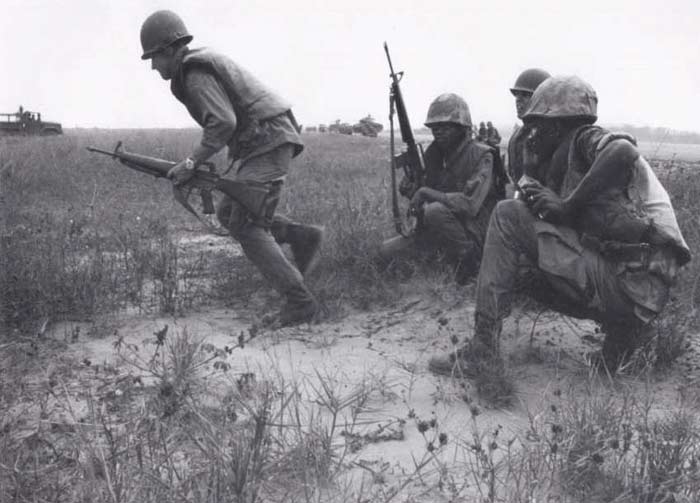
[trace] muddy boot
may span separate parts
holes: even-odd
[[[465,378],[474,378],[488,370],[499,369],[503,368],[503,362],[499,354],[497,344],[500,331],[501,323],[486,318],[477,314],[476,319],[475,335],[470,341],[453,351],[444,355],[433,357],[429,360],[428,367],[430,371],[436,374]]]
[[[603,345],[601,350],[589,354],[587,358],[591,367],[614,374],[629,362],[635,350],[640,343],[639,339],[641,335],[642,324],[634,322],[606,322],[601,325],[601,329],[605,334]]]

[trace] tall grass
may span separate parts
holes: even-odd
[[[112,160],[86,151],[85,146],[94,145],[110,150],[120,139],[129,150],[170,159],[182,158],[199,139],[197,130],[135,131],[76,130],[62,138],[7,140],[0,154],[0,222],[1,230],[0,279],[2,286],[0,317],[4,325],[32,327],[43,318],[88,317],[135,303],[141,309],[157,308],[170,313],[194,305],[203,292],[192,294],[182,280],[189,275],[176,244],[180,231],[200,229],[199,224],[172,200],[169,184],[130,170]],[[342,312],[342,304],[366,306],[392,296],[386,282],[379,277],[372,261],[383,235],[390,231],[386,179],[387,145],[375,140],[334,136],[309,136],[305,153],[294,163],[278,210],[300,221],[326,226],[322,261],[310,284],[332,313]],[[221,259],[209,267],[219,267],[209,295],[236,300],[252,289],[259,289],[263,281],[246,261]],[[219,168],[225,168],[226,160],[219,154]]]

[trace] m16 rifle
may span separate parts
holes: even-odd
[[[214,214],[214,207],[212,197],[212,190],[219,191],[240,203],[257,218],[264,219],[268,201],[269,189],[263,184],[250,181],[235,181],[222,178],[216,174],[212,163],[201,163],[195,168],[191,178],[183,184],[173,184],[173,192],[176,200],[206,226],[211,226],[199,216],[189,202],[190,193],[195,189],[200,192],[204,214]],[[167,160],[129,152],[122,148],[122,142],[119,142],[113,152],[108,151],[93,147],[87,147],[88,151],[103,154],[118,160],[123,164],[133,169],[158,178],[165,178],[170,170],[177,163]]]
[[[396,230],[403,236],[408,237],[414,232],[420,222],[420,208],[409,207],[407,213],[403,215],[400,208],[397,189],[396,170],[402,169],[410,188],[402,193],[410,199],[425,182],[425,167],[422,147],[416,143],[399,83],[403,76],[403,72],[395,73],[387,44],[385,41],[384,46],[390,70],[391,83],[390,92],[390,111],[389,115],[390,127],[391,173],[392,207],[393,218]],[[394,124],[394,114],[398,115],[398,119],[402,140],[406,146],[406,151],[398,155],[395,154]]]

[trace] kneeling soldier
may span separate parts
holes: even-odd
[[[434,140],[427,148],[424,156],[426,172],[425,186],[415,189],[407,179],[402,180],[400,192],[407,197],[412,194],[411,206],[422,212],[422,222],[416,233],[408,238],[399,236],[383,242],[381,255],[384,260],[392,259],[404,251],[418,248],[431,251],[440,250],[456,268],[456,281],[463,285],[477,270],[489,217],[499,198],[502,198],[502,188],[499,184],[503,177],[494,171],[494,154],[493,149],[472,139],[471,131],[472,123],[468,105],[460,96],[450,93],[439,95],[430,105],[425,123],[431,130]]]
[[[531,182],[521,188],[524,197],[499,202],[489,223],[477,285],[474,337],[451,355],[430,359],[431,371],[473,377],[502,367],[498,344],[502,319],[510,313],[510,301],[523,272],[527,272],[529,293],[554,309],[571,316],[590,319],[601,323],[605,337],[601,353],[592,354],[592,363],[614,372],[627,360],[640,342],[640,336],[648,325],[664,308],[679,268],[690,260],[690,251],[681,233],[668,194],[629,136],[610,132],[593,124],[597,118],[597,96],[591,86],[575,76],[549,78],[539,85],[523,118],[529,131],[527,145],[548,168],[540,182]]]

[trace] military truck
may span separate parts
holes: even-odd
[[[0,136],[19,135],[23,135],[32,136],[37,135],[46,136],[63,134],[61,123],[43,121],[40,113],[33,112],[26,110],[20,105],[18,112],[12,113],[0,113]]]
[[[336,133],[348,135],[353,135],[353,127],[349,123],[343,122],[341,123],[340,119],[338,119],[329,126],[328,130],[332,133]]]
[[[359,120],[360,121],[353,126],[353,132],[369,137],[377,137],[379,132],[383,131],[383,125],[379,123],[369,114],[367,116]]]

